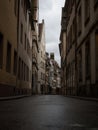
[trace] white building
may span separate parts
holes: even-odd
[[[39,68],[38,73],[38,94],[45,93],[45,58],[46,50],[45,43],[46,45],[45,38],[45,27],[44,20],[41,21],[43,22],[39,24],[39,49],[38,64],[38,70]]]
[[[49,77],[50,85],[51,89],[51,93],[54,94],[59,94],[61,87],[61,81],[60,68],[58,64],[55,60],[54,55],[54,53],[50,53],[50,64]]]

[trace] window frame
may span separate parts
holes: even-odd
[[[91,56],[90,58],[91,52],[90,39],[86,39],[88,40],[85,42],[85,68],[86,76],[86,80],[90,79],[91,73],[91,59],[90,61]]]
[[[10,73],[11,71],[11,56],[12,52],[10,51],[12,51],[12,47],[10,42],[8,40],[7,45],[7,49],[6,53],[7,51],[6,56],[6,71]]]
[[[2,69],[3,65],[3,35],[0,31],[0,48],[1,46],[0,51],[0,69]]]
[[[23,43],[23,24],[21,22],[20,29],[20,42]]]
[[[85,21],[84,22],[85,26],[89,23],[90,17],[90,0],[85,0],[85,10],[84,8]]]
[[[13,72],[15,76],[17,73],[17,53],[15,49],[14,51],[14,61]]]

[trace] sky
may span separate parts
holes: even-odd
[[[60,65],[60,57],[59,50],[59,46],[58,46],[60,42],[59,39],[60,35],[61,23],[61,12],[63,5],[64,7],[65,0],[39,0],[39,22],[41,22],[43,18],[45,21],[45,29],[46,45],[46,51],[50,53],[50,52],[54,52],[55,54],[55,59]]]

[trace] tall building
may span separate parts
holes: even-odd
[[[13,95],[14,92],[16,87],[16,83],[17,75],[16,77],[17,72],[17,68],[16,70],[17,64],[17,46],[18,48],[17,41],[17,23],[16,10],[14,10],[14,6],[15,2],[13,1],[7,1],[1,0],[0,3],[0,20],[1,18],[0,23],[0,96],[8,96]]]
[[[32,30],[31,26],[32,22],[30,12],[31,14],[30,10],[31,10],[30,8],[31,4],[30,0],[26,1],[27,0],[19,0],[18,15],[18,51],[17,49],[18,55],[18,63],[17,70],[18,68],[17,72],[18,70],[17,79],[17,84],[16,91],[18,95],[18,93],[22,94],[31,93],[31,89],[32,73]],[[16,7],[17,9],[17,6]]]
[[[28,0],[29,1],[23,0],[11,0],[7,1],[1,0],[0,3],[0,19],[1,17],[0,24],[0,96],[9,96],[23,94],[30,94],[31,92],[31,83],[32,65],[32,35],[31,22],[32,24],[31,17],[30,8],[31,2]]]
[[[38,70],[39,68],[38,73],[38,88],[37,91],[38,89],[38,94],[42,94],[41,93],[45,94],[45,65],[46,51],[46,47],[45,43],[46,45],[45,38],[45,24],[43,19],[41,24],[40,22],[39,25],[39,46],[40,50],[39,48],[38,62]]]
[[[94,96],[98,96],[98,66],[97,61],[98,49],[97,44],[98,46],[98,2],[97,0],[91,1],[93,0],[88,0],[86,1],[79,1],[81,2],[76,1],[76,15],[77,29],[76,36],[77,40],[76,47],[76,62],[77,60],[76,68],[76,72],[77,78],[76,76],[77,82],[77,94],[80,95]]]
[[[65,29],[66,37],[66,44],[61,38],[60,50],[61,54],[63,53],[61,48],[64,44],[66,45],[65,64],[65,68],[66,70],[64,74],[66,75],[65,82],[66,80],[65,87],[65,91],[66,95],[70,95],[89,96],[98,96],[98,78],[97,74],[98,68],[97,59],[98,47],[97,49],[98,39],[98,2],[97,0],[91,1],[93,0],[85,0],[87,1],[79,0],[66,0],[64,8],[65,20],[64,27],[65,25],[66,31]],[[61,60],[62,63],[60,64],[63,64],[63,60]],[[63,68],[62,66],[62,70],[63,72]]]
[[[38,60],[39,46],[39,42],[38,37],[39,33],[38,28],[38,22],[39,14],[38,16],[39,12],[39,1],[37,0],[33,0],[32,10],[33,16],[33,24],[34,24],[33,28],[34,26],[33,33],[32,48],[32,93],[37,94],[38,92],[37,88],[38,90]]]
[[[62,94],[66,94],[66,88],[65,90],[66,86],[66,25],[65,27],[66,23],[66,18],[65,9],[63,6],[62,10],[61,21],[61,28],[60,39],[61,43],[59,45],[60,54],[61,58],[61,69],[62,67],[61,72],[61,82]]]

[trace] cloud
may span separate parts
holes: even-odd
[[[39,3],[40,1],[40,6],[39,10],[42,12],[46,10],[47,11],[51,11],[49,10],[53,8],[53,0],[40,0]]]
[[[39,21],[40,19],[40,23],[43,18],[45,21],[45,29],[46,35],[45,33],[46,37],[46,51],[50,52],[54,52],[55,54],[55,58],[58,62],[59,64],[60,62],[59,47],[58,48],[59,40],[60,30],[61,14],[61,9],[64,5],[64,1],[66,0],[39,0],[39,6],[40,4],[39,13],[40,18]]]

